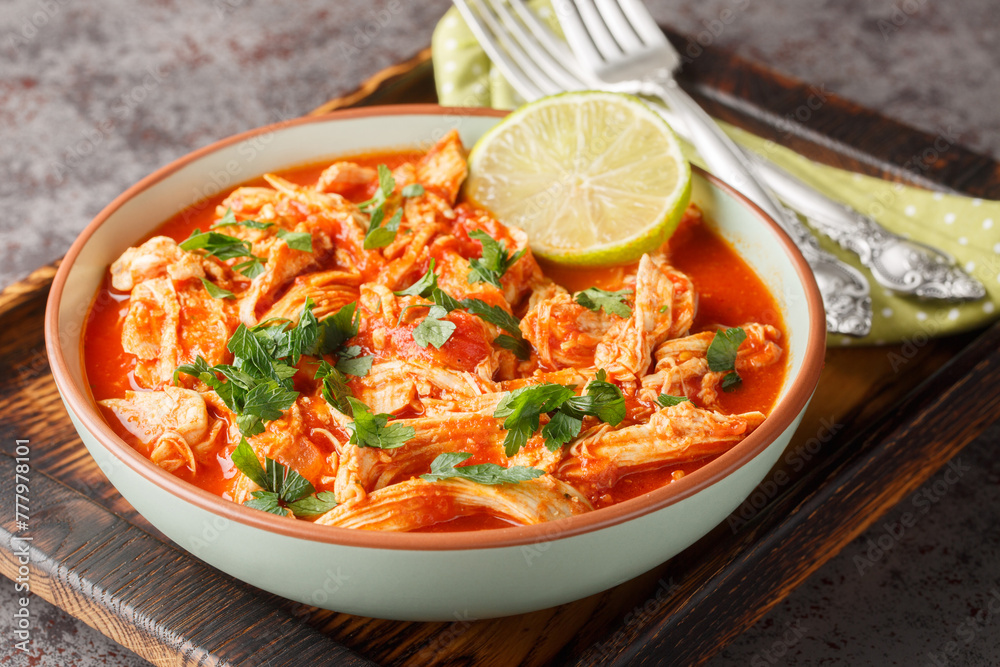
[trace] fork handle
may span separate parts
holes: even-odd
[[[666,76],[657,81],[646,80],[646,93],[664,100],[687,129],[691,140],[715,175],[731,185],[756,204],[785,230],[796,244],[811,267],[819,285],[826,311],[828,331],[855,336],[865,336],[871,331],[872,311],[869,285],[863,274],[822,249],[805,226],[792,211],[782,206],[752,173],[750,164],[745,154],[721,129],[703,109],[683,91],[672,77]]]

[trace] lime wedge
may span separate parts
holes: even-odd
[[[692,174],[674,133],[662,118],[637,97],[615,93],[583,91],[565,93],[537,100],[514,111],[480,139],[470,152],[465,194],[473,202],[491,211],[500,221],[526,230],[534,253],[553,262],[570,265],[600,266],[627,263],[660,246],[675,230],[689,201]]]

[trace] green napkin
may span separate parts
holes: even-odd
[[[986,286],[987,298],[973,303],[955,304],[895,295],[879,285],[853,255],[819,234],[820,245],[862,271],[872,287],[873,323],[871,334],[863,339],[830,335],[830,345],[880,344],[920,340],[982,327],[1000,315],[1000,202],[940,194],[822,165],[811,161],[786,148],[723,123],[724,129],[740,144],[757,151],[823,193],[877,219],[886,229],[940,248],[955,257],[962,266]],[[454,7],[440,20],[432,39],[432,56],[439,102],[446,106],[487,106],[510,109],[523,102],[493,66]],[[558,26],[547,0],[528,2],[558,32]],[[684,148],[690,160],[703,166],[701,159],[689,145]]]

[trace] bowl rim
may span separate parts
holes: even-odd
[[[113,200],[83,230],[60,263],[47,300],[44,327],[46,346],[53,378],[67,406],[87,430],[121,462],[142,478],[181,500],[224,519],[291,538],[346,547],[422,551],[451,551],[516,547],[574,537],[630,521],[678,503],[727,477],[766,449],[791,424],[807,404],[818,382],[825,353],[826,325],[821,295],[810,268],[788,235],[768,215],[731,186],[693,164],[692,171],[738,200],[769,229],[792,263],[805,292],[809,316],[806,348],[801,368],[785,395],[758,429],[726,453],[679,480],[646,494],[591,512],[531,526],[516,526],[482,531],[425,533],[368,531],[319,525],[305,521],[293,521],[239,505],[188,483],[151,462],[114,433],[88,395],[73,380],[59,339],[59,307],[71,268],[79,254],[100,226],[128,201],[198,159],[256,136],[292,127],[350,119],[410,115],[466,116],[503,118],[508,112],[494,109],[446,107],[430,104],[407,104],[338,110],[322,116],[297,118],[256,128],[221,140],[191,152],[148,175]],[[82,346],[83,329],[74,342]]]

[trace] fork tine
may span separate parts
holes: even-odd
[[[474,10],[470,3],[476,0],[452,0],[474,35],[490,59],[501,71],[509,83],[527,100],[535,99],[546,94],[534,81],[532,77],[514,60],[508,55],[505,42],[509,43],[503,30],[499,30],[492,16],[486,18],[487,13],[477,6]]]
[[[620,55],[622,50],[612,35],[592,0],[574,0],[574,4],[592,40],[605,59],[611,59]]]
[[[540,19],[538,15],[527,7],[523,0],[509,0],[509,4],[513,7],[518,16],[537,41],[547,52],[550,57],[545,60],[548,65],[559,72],[559,76],[570,90],[596,87],[596,82],[588,81],[568,67],[570,63],[575,63],[577,59],[567,45],[565,40],[555,34],[547,24]]]
[[[643,44],[632,25],[626,18],[620,5],[616,0],[596,0],[597,9],[614,38],[625,52],[642,48]]]
[[[534,19],[533,14],[517,0],[509,0],[509,4],[517,10],[521,20],[512,13],[504,0],[484,0],[495,12],[516,43],[527,55],[528,60],[538,65],[555,85],[550,88],[537,81],[535,83],[546,89],[546,94],[552,94],[566,90],[572,90],[586,87],[581,80],[570,72],[551,52],[559,45],[553,34],[546,42],[538,37],[538,32],[529,26],[525,29],[525,15]],[[537,28],[545,28],[539,21]],[[563,62],[571,62],[571,55],[569,60],[563,58]],[[510,53],[511,57],[516,57],[515,53]],[[534,34],[529,34],[529,29]]]
[[[639,0],[618,0],[619,5],[632,27],[646,45],[650,46],[659,45],[667,41],[665,36],[644,4]]]
[[[567,41],[577,60],[581,62],[585,68],[594,71],[598,71],[604,63],[604,58],[598,50],[574,5],[570,0],[553,0],[552,5],[556,12]]]

